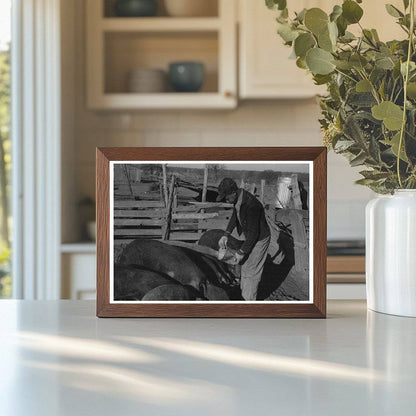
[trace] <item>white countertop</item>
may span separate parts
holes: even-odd
[[[384,315],[367,311],[363,301],[330,301],[327,320],[203,319],[95,319],[95,303],[88,301],[31,302],[27,301],[0,301],[0,415],[5,416],[128,415],[225,415],[328,415],[369,416],[416,415],[416,319]]]

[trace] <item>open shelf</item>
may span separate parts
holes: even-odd
[[[164,70],[167,78],[170,63],[177,61],[195,61],[204,63],[206,75],[205,80],[200,92],[193,93],[189,95],[197,95],[203,93],[211,93],[218,92],[218,41],[216,33],[202,33],[198,32],[186,33],[177,32],[149,33],[124,32],[120,33],[111,32],[105,34],[104,47],[105,66],[104,64],[105,80],[104,90],[106,94],[123,93],[132,94],[128,89],[128,78],[131,71],[140,68],[148,68]],[[166,90],[158,94],[174,93],[173,89],[167,83]]]
[[[237,104],[236,43],[236,30],[229,30],[232,26],[236,27],[235,5],[232,0],[216,0],[218,11],[217,16],[181,18],[177,17],[168,17],[162,12],[156,17],[142,17],[136,18],[114,17],[114,0],[103,1],[87,0],[87,92],[88,107],[92,109],[198,109],[235,108]],[[168,84],[157,93],[145,93],[129,92],[128,81],[130,72],[144,68],[162,70],[168,75],[169,63],[183,61],[203,62],[206,76],[201,90],[194,93],[176,93]],[[150,88],[143,89],[141,84],[140,91],[148,91]]]
[[[102,17],[107,18],[116,17],[115,6],[116,0],[94,0],[98,2],[102,2],[103,8],[102,6],[101,15]],[[205,9],[204,16],[211,17],[218,17],[219,3],[220,0],[204,0],[204,6],[209,9]],[[146,17],[146,19],[152,19],[163,16],[165,17],[176,18],[169,16],[165,3],[165,0],[159,0],[158,5],[158,9],[156,17]],[[129,17],[123,17],[123,19],[134,19]],[[226,1],[232,1],[228,0]]]

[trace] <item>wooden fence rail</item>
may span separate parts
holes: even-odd
[[[115,244],[125,244],[136,238],[147,238],[167,240],[196,242],[205,230],[216,228],[225,229],[232,213],[232,205],[225,203],[186,201],[186,205],[176,205],[177,195],[176,179],[172,177],[168,193],[166,206],[164,201],[120,200],[114,202],[114,232]],[[166,193],[162,192],[163,200]]]

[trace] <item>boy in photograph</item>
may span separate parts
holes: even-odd
[[[234,205],[233,213],[226,229],[225,234],[219,241],[219,248],[227,248],[228,237],[236,227],[238,235],[243,236],[244,241],[241,247],[235,254],[237,263],[242,264],[241,273],[241,289],[243,300],[254,301],[257,297],[257,291],[267,256],[270,239],[270,231],[265,216],[264,208],[255,196],[243,189],[238,187],[234,180],[230,178],[224,178],[219,185],[217,201],[227,200],[225,201]]]

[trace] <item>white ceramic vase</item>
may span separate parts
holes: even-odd
[[[416,317],[416,190],[397,190],[394,195],[380,196],[370,201],[366,208],[366,272],[367,304],[369,309],[379,312],[396,315]]]

